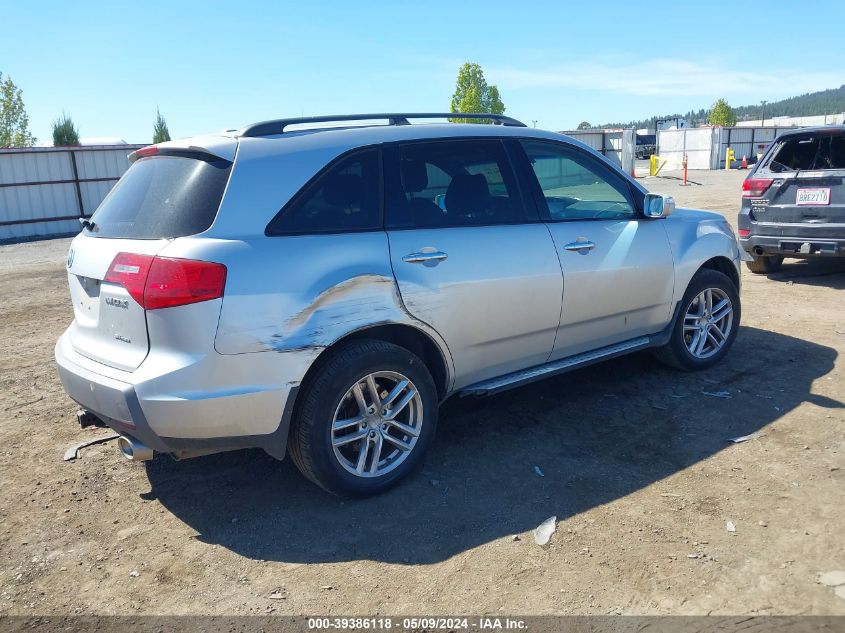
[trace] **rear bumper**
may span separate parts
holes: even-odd
[[[754,256],[778,256],[800,258],[823,257],[845,257],[845,238],[828,238],[812,236],[785,236],[753,235],[739,240],[740,247],[748,253]]]
[[[215,353],[209,356],[165,361],[150,356],[135,373],[113,369],[82,356],[73,349],[67,336],[63,335],[56,344],[55,355],[59,377],[68,395],[118,433],[132,437],[155,451],[169,453],[197,450],[222,450],[259,447],[280,460],[285,456],[288,431],[299,381],[313,358],[305,358],[303,353],[279,354],[267,352],[226,357]],[[279,384],[267,384],[267,376],[288,377],[290,381]],[[149,366],[158,366],[160,371],[152,372]]]
[[[101,376],[75,365],[62,355],[57,344],[56,358],[59,377],[67,394],[81,406],[95,415],[115,431],[123,435],[128,435],[159,452],[172,452],[176,449],[170,446],[150,428],[142,411],[133,386],[107,377]]]

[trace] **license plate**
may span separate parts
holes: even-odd
[[[797,190],[796,205],[830,205],[830,188],[807,188]]]

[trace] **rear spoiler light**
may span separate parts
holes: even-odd
[[[147,146],[134,151],[128,155],[128,159],[131,164],[136,160],[140,158],[156,155],[159,153],[159,148],[155,145],[150,145],[152,146]]]
[[[223,264],[185,259],[169,258],[121,252],[116,255],[109,268],[104,281],[118,284],[124,287],[133,299],[146,310],[151,310],[186,305],[221,298],[224,291],[227,269]]]
[[[164,147],[156,145],[150,145],[131,152],[128,156],[128,160],[130,164],[141,158],[156,156],[173,156],[198,159],[211,162],[216,161],[223,161],[228,164],[232,164],[229,160],[200,147],[192,146],[186,148],[170,147]]]
[[[754,178],[750,177],[744,180],[742,186],[742,197],[747,198],[758,198],[762,196],[772,184],[773,180],[772,178]]]

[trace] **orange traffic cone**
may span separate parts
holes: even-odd
[[[741,169],[747,169],[748,167],[747,157],[744,155],[742,156],[741,165]]]

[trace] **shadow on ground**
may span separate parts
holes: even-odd
[[[423,469],[402,485],[378,497],[360,501],[342,501],[328,495],[301,477],[289,460],[279,463],[258,450],[215,455],[182,462],[159,458],[147,465],[152,491],[144,496],[157,499],[173,514],[199,532],[198,538],[251,558],[292,562],[327,562],[365,559],[412,564],[437,562],[496,538],[532,529],[552,514],[563,519],[632,493],[736,445],[726,440],[758,431],[807,400],[825,408],[843,408],[843,403],[810,393],[813,381],[833,370],[836,350],[768,331],[743,327],[727,360],[709,371],[692,374],[674,372],[656,364],[647,353],[618,359],[486,399],[453,399],[443,405],[437,437]],[[731,399],[703,394],[729,390]],[[544,478],[534,473],[535,465],[543,469]]]
[[[767,275],[770,280],[782,282],[791,282],[796,284],[828,287],[834,289],[845,289],[845,258],[817,258],[819,259],[796,260],[786,259],[780,272]]]

